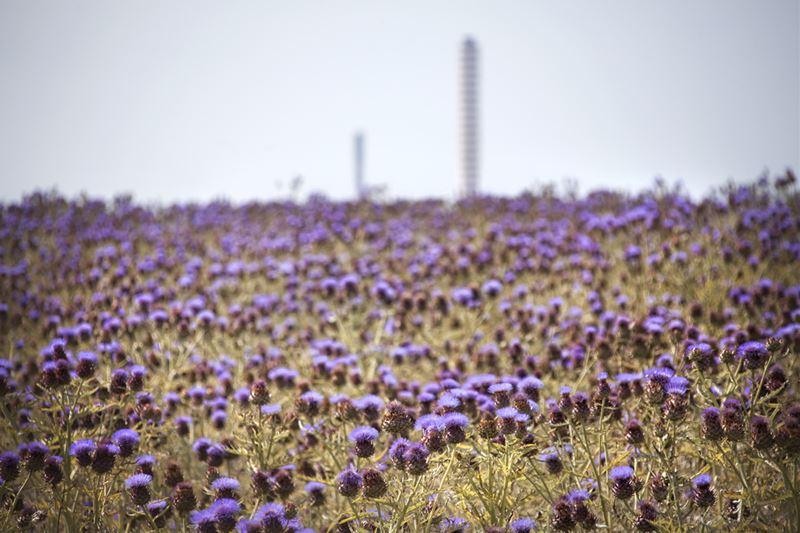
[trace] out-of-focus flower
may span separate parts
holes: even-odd
[[[346,469],[339,474],[336,479],[337,490],[344,496],[351,498],[355,497],[361,489],[363,482],[362,476],[356,471],[352,469]]]

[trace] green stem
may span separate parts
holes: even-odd
[[[397,519],[395,531],[400,531],[401,526],[403,525],[408,508],[413,500],[420,484],[420,480],[423,476],[415,476],[415,480],[413,488],[402,509]]]
[[[450,451],[449,457],[448,464],[444,473],[440,480],[436,493],[435,493],[428,519],[426,522],[430,527],[431,522],[433,518],[441,491],[448,476],[454,461],[455,453],[455,446],[453,446]]]
[[[599,498],[603,515],[604,523],[608,527],[610,523],[608,511],[606,506],[605,499],[602,494],[602,484],[600,474],[588,444],[588,439],[585,425],[581,425],[581,430],[582,440],[580,440],[584,447],[588,456],[589,461],[592,467],[598,487]],[[605,460],[609,460],[607,456]]]

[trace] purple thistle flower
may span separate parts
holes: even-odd
[[[166,520],[170,510],[167,501],[162,499],[148,503],[146,507],[147,512],[154,520],[157,527],[162,528],[166,525]]]
[[[126,489],[130,490],[130,489],[149,485],[152,481],[152,476],[145,474],[135,474],[127,478],[124,483]]]
[[[370,426],[359,426],[352,430],[349,435],[349,440],[354,443],[367,442],[371,442],[377,439],[379,435],[379,431]]]
[[[201,437],[196,440],[192,446],[192,450],[194,451],[200,461],[206,461],[208,449],[214,444],[209,438]]]
[[[354,401],[354,405],[357,410],[362,412],[367,420],[371,422],[377,420],[380,416],[381,411],[384,409],[384,401],[377,396],[373,395],[366,395]]]
[[[352,430],[349,435],[349,440],[354,443],[354,452],[359,457],[370,457],[375,452],[374,441],[378,438],[379,433],[375,428],[368,426],[359,426]]]
[[[212,509],[204,509],[202,510],[195,511],[190,514],[190,523],[194,525],[199,533],[216,533],[216,517]]]
[[[533,376],[528,376],[520,381],[518,385],[518,389],[529,397],[532,401],[539,401],[539,392],[544,386],[541,380]]]
[[[44,466],[46,458],[50,453],[50,448],[40,441],[34,441],[23,445],[20,449],[20,454],[27,470],[32,471],[30,472],[41,470]]]
[[[219,430],[223,429],[227,420],[227,413],[222,410],[217,410],[212,413],[210,419],[212,424],[215,428]]]
[[[513,407],[504,407],[496,410],[495,414],[497,419],[498,429],[502,434],[506,435],[514,433],[516,429],[516,418],[520,411]]]
[[[665,389],[668,394],[675,394],[684,395],[688,392],[688,388],[690,384],[689,380],[687,378],[680,376],[671,376],[666,384],[666,389]]]
[[[137,505],[144,505],[150,500],[150,493],[149,486],[152,481],[152,476],[147,474],[140,473],[132,475],[125,480],[124,485],[132,500]]]
[[[764,365],[769,357],[769,351],[766,345],[757,341],[751,341],[741,344],[736,351],[736,356],[744,360],[746,367],[750,369],[757,369]]]
[[[482,287],[482,292],[488,296],[493,298],[497,296],[501,292],[503,287],[501,282],[495,279],[492,279],[485,282]]]
[[[704,473],[699,475],[692,479],[692,484],[695,489],[705,490],[709,488],[712,482],[712,476],[708,473]]]
[[[112,434],[112,441],[119,447],[121,457],[128,457],[133,454],[140,441],[139,433],[132,429],[121,429]]]
[[[442,418],[442,423],[445,429],[445,438],[449,444],[456,444],[462,442],[466,439],[465,429],[469,423],[469,419],[464,415],[460,413],[447,413]]]
[[[62,469],[63,457],[56,455],[46,458],[43,470],[43,477],[46,482],[53,486],[57,485],[63,480],[64,474]]]
[[[0,478],[7,482],[12,481],[19,475],[20,456],[15,452],[11,451],[7,451],[0,454]]]
[[[710,368],[714,365],[714,350],[708,343],[702,342],[701,343],[691,344],[686,347],[684,354],[700,371],[704,371]]]
[[[308,495],[310,499],[313,506],[322,506],[325,502],[325,491],[326,487],[323,483],[315,481],[310,481],[304,486],[304,490]]]
[[[176,433],[180,436],[185,436],[189,434],[190,428],[192,424],[192,418],[189,416],[180,416],[176,417],[174,421]]]
[[[494,414],[499,418],[503,419],[512,420],[516,417],[519,412],[516,408],[512,407],[506,407],[498,409]]]
[[[701,429],[703,437],[708,440],[715,441],[720,440],[724,435],[720,417],[720,412],[718,408],[714,407],[709,407],[704,409],[701,415]]]
[[[285,509],[281,504],[272,503],[263,506],[258,510],[255,516],[260,527],[259,531],[266,533],[277,533],[282,532],[286,529],[285,526],[286,521],[285,514]]]
[[[613,481],[624,480],[629,480],[633,478],[634,472],[632,468],[628,466],[618,466],[613,468],[612,468],[609,474],[609,478]]]
[[[754,415],[750,421],[750,433],[754,448],[761,450],[767,449],[773,445],[774,439],[770,426],[770,422],[768,418],[758,415]]]
[[[449,411],[453,411],[459,409],[461,406],[461,401],[455,396],[449,393],[444,393],[437,401],[437,405],[443,409]]]
[[[243,406],[247,406],[250,401],[250,389],[246,388],[241,388],[237,389],[234,393],[234,399],[239,405]]]
[[[397,438],[392,444],[389,450],[389,455],[390,459],[395,466],[396,467],[401,470],[405,470],[406,464],[404,454],[411,442],[404,438]]]
[[[336,479],[337,488],[340,494],[350,498],[355,497],[359,492],[362,486],[363,480],[362,476],[358,472],[351,468],[348,468],[339,474]]]
[[[691,493],[692,499],[696,505],[702,508],[709,507],[715,503],[716,499],[715,493],[711,487],[712,481],[712,476],[708,473],[703,473],[692,479],[692,491]]]
[[[89,439],[85,439],[74,442],[70,447],[70,456],[75,457],[75,458],[79,465],[85,467],[91,464],[93,455],[97,446],[96,446],[95,442]]]
[[[136,458],[135,463],[139,469],[141,473],[152,475],[152,467],[156,464],[156,460],[154,456],[150,455],[141,455]]]
[[[637,491],[636,482],[634,476],[634,472],[632,468],[628,466],[618,466],[611,469],[609,476],[612,492],[619,498],[624,500],[630,498]]]
[[[212,482],[211,487],[216,493],[217,499],[226,499],[224,498],[232,499],[236,498],[240,487],[239,481],[233,478],[227,477],[220,477]]]
[[[563,469],[563,463],[559,455],[555,450],[550,452],[544,453],[539,455],[539,459],[545,464],[545,466],[550,474],[556,474],[560,473]]]
[[[284,506],[275,502],[263,505],[257,510],[253,516],[254,521],[258,523],[259,527],[257,531],[260,533],[274,533],[286,531],[294,531],[290,526],[289,522],[286,517],[286,510]]]
[[[223,498],[217,500],[209,507],[217,526],[221,531],[225,532],[233,530],[235,526],[237,518],[241,511],[241,506],[236,500],[228,498]]]
[[[124,394],[127,390],[127,386],[129,375],[127,371],[123,369],[118,368],[112,372],[109,387],[110,392],[117,394]]]
[[[213,467],[217,467],[221,466],[224,460],[227,456],[227,452],[223,446],[219,444],[213,444],[206,450],[206,461],[208,465]]]
[[[525,517],[526,518],[520,518],[512,522],[509,527],[512,533],[529,533],[537,529],[536,523],[533,519]]]
[[[431,428],[435,428],[443,431],[444,427],[442,422],[442,418],[438,415],[434,414],[427,414],[422,416],[421,416],[416,420],[414,429],[418,431],[422,431],[424,432]]]
[[[94,375],[98,365],[98,357],[92,352],[80,352],[78,355],[78,359],[76,367],[76,372],[79,377],[83,379],[86,379]]]
[[[109,472],[113,467],[115,463],[117,455],[120,455],[120,449],[116,444],[105,442],[100,442],[94,451],[91,467],[96,473],[103,474]]]
[[[324,400],[324,396],[315,391],[307,391],[301,395],[296,403],[296,405],[299,411],[310,416],[314,416],[319,413],[320,407]]]
[[[427,460],[430,453],[422,443],[410,443],[403,453],[403,461],[406,466],[406,471],[413,475],[421,475],[428,469]]]
[[[261,406],[260,410],[262,414],[269,417],[273,417],[279,415],[282,409],[280,404],[266,404]]]

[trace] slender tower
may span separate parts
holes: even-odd
[[[478,90],[479,79],[478,74],[478,50],[476,41],[470,37],[466,37],[461,45],[460,78],[460,134],[461,152],[460,156],[461,176],[461,196],[468,197],[477,194],[479,178],[479,123]]]
[[[364,136],[362,132],[357,132],[354,136],[354,168],[355,190],[357,199],[361,199],[365,196],[364,181]]]

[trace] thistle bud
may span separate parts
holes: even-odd
[[[191,482],[184,481],[178,483],[173,490],[172,501],[174,508],[182,515],[186,515],[197,507],[197,502]]]
[[[701,431],[703,436],[706,440],[715,441],[722,439],[724,432],[721,424],[719,408],[709,407],[704,410],[701,415]]]
[[[655,503],[645,500],[641,500],[638,505],[638,512],[634,522],[634,525],[637,531],[650,532],[659,530],[654,522],[658,517],[658,512]]]
[[[250,400],[256,405],[260,406],[269,403],[271,396],[267,384],[264,380],[258,379],[250,386]]]
[[[387,492],[387,485],[381,473],[375,469],[370,468],[365,470],[361,473],[363,480],[363,495],[367,498],[380,498]]]
[[[551,521],[551,524],[554,530],[559,531],[571,531],[575,526],[575,521],[572,515],[572,509],[569,503],[564,499],[559,499],[553,506]]]
[[[650,480],[650,490],[653,497],[657,502],[661,502],[665,500],[669,493],[669,478],[659,472],[653,475]]]
[[[752,417],[750,424],[750,433],[753,447],[758,450],[765,450],[771,447],[774,441],[770,428],[769,420],[765,417],[758,415]]]
[[[407,408],[396,400],[389,403],[386,407],[382,424],[382,429],[388,433],[394,435],[405,435],[414,427],[414,419]]]
[[[625,437],[627,442],[632,445],[638,445],[644,442],[644,433],[640,423],[637,419],[632,419],[626,424],[626,428]]]

